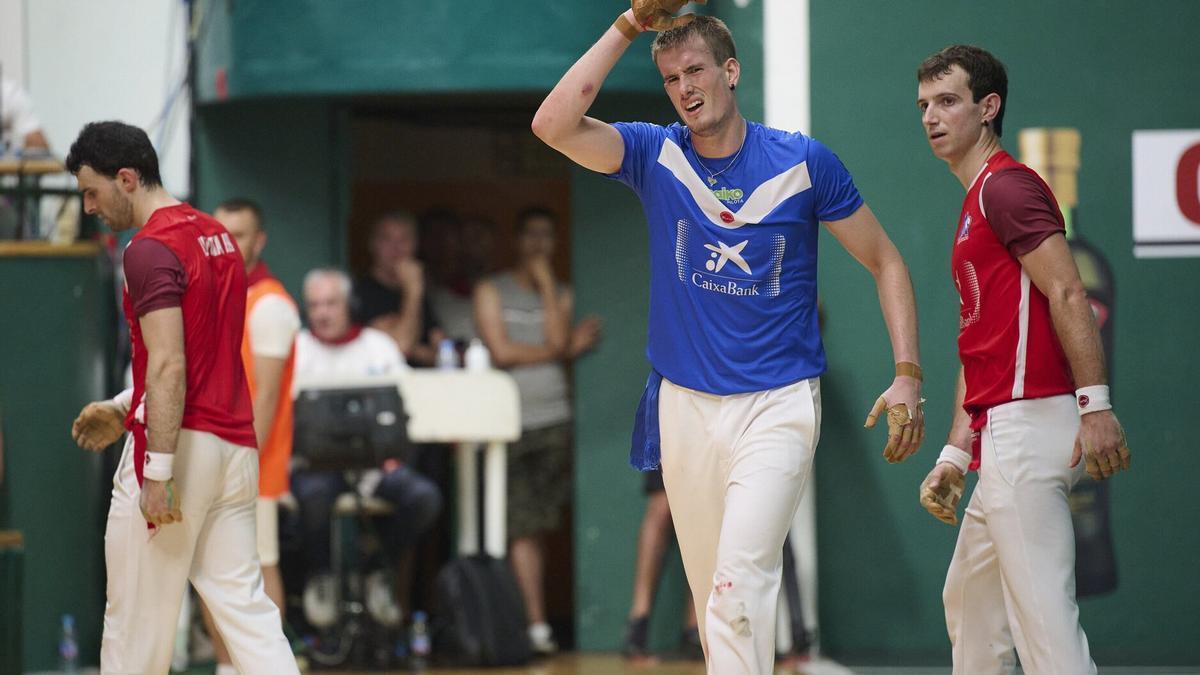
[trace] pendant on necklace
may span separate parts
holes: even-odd
[[[713,176],[709,176],[706,180],[710,186],[715,186],[717,179]]]

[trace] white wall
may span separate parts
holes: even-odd
[[[23,84],[25,80],[24,37],[24,0],[0,0],[0,67],[5,78]]]
[[[765,121],[771,127],[811,134],[811,120],[809,6],[809,0],[764,0],[764,87]]]
[[[185,94],[178,97],[165,134],[159,117],[170,94],[184,78],[186,64],[186,8],[182,0],[0,0],[0,23],[7,24],[11,5],[18,2],[24,10],[24,37],[25,83],[55,155],[64,156],[83,125],[89,121],[117,119],[146,128],[159,153],[164,185],[179,197],[187,196],[190,148],[188,134],[190,102]],[[0,41],[8,44],[9,27],[0,28]]]

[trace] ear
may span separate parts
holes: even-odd
[[[729,58],[724,65],[724,69],[730,90],[735,88],[740,78],[740,64],[736,58]]]
[[[255,238],[254,244],[254,252],[256,257],[261,257],[263,251],[267,242],[268,235],[265,231],[259,230]]]
[[[998,114],[1001,108],[1002,100],[998,94],[994,92],[985,96],[979,103],[982,107],[983,122],[990,123]]]
[[[136,170],[129,168],[123,168],[118,170],[115,179],[122,192],[131,193],[136,190],[140,182],[140,176]]]

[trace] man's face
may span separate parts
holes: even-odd
[[[518,238],[518,252],[521,260],[530,260],[536,258],[552,259],[555,246],[555,231],[554,224],[550,219],[543,216],[534,216],[527,220]]]
[[[340,280],[331,276],[315,276],[304,286],[304,303],[310,329],[315,336],[322,340],[331,341],[341,339],[349,330],[351,324],[348,299]]]
[[[941,77],[918,83],[918,107],[922,114],[922,124],[934,155],[939,158],[952,163],[964,156],[979,140],[984,128],[983,123],[986,98],[975,104],[968,83],[968,75],[960,66],[954,65],[949,73]]]
[[[398,262],[415,258],[417,247],[417,234],[415,224],[407,221],[389,220],[379,224],[371,241],[371,256],[375,263],[385,267],[395,266]]]
[[[218,208],[214,213],[214,217],[228,230],[235,240],[241,252],[247,271],[253,269],[260,259],[266,242],[266,233],[260,229],[258,220],[251,209],[229,210]]]
[[[130,195],[137,185],[137,173],[123,168],[114,179],[95,172],[89,165],[83,165],[76,176],[78,187],[83,199],[85,212],[91,215],[97,215],[114,231],[123,231],[139,226],[135,221],[132,199]]]
[[[693,37],[689,42],[657,53],[656,64],[663,78],[664,87],[680,118],[693,134],[704,136],[719,131],[723,123],[733,116],[734,100],[730,85],[736,83],[738,74],[737,62],[731,59],[727,64],[717,64],[712,52],[701,37]]]

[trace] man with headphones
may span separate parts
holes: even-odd
[[[342,270],[322,268],[309,271],[303,283],[303,303],[309,326],[296,337],[293,397],[308,379],[325,376],[364,377],[393,375],[409,368],[392,337],[382,331],[351,321],[351,280]],[[332,628],[337,622],[337,582],[331,575],[331,513],[337,497],[350,488],[341,472],[296,470],[291,477],[292,492],[299,503],[308,578],[303,596],[306,619],[317,629]],[[378,471],[366,472],[357,489],[386,501],[394,507],[394,513],[387,517],[383,543],[389,560],[396,562],[435,521],[442,508],[442,494],[434,482],[397,460],[388,460]],[[381,569],[367,575],[365,592],[368,612],[382,625],[398,625],[403,615],[395,602],[395,575]]]

